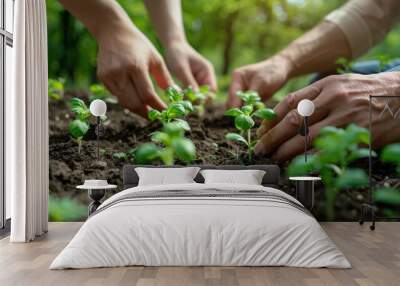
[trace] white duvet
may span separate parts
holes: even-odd
[[[133,192],[176,190],[203,190],[208,187],[220,190],[259,190],[283,196],[298,203],[295,199],[276,189],[251,185],[223,184],[195,184],[188,184],[157,186],[144,186],[128,189],[112,196],[99,207],[104,209],[87,220],[72,240],[51,264],[50,269],[108,267],[135,265],[158,266],[278,266],[351,268],[350,264],[313,217],[290,205],[254,198],[173,198],[156,198],[134,201],[123,201],[105,208],[110,202]]]

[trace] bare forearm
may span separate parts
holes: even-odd
[[[147,8],[152,22],[164,46],[168,46],[174,42],[181,42],[186,40],[182,19],[181,2],[180,0],[144,0],[145,4]]]
[[[350,48],[345,36],[341,30],[334,24],[327,22],[323,22],[293,42],[286,48],[277,55],[279,55],[289,60],[290,64],[290,77],[315,72],[322,72],[331,70],[336,67],[335,61],[340,57],[351,58],[351,53]]]
[[[132,29],[133,26],[128,16],[122,8],[116,1],[112,0],[58,0],[66,9],[83,23],[98,41],[106,40],[108,36],[116,31],[122,32],[126,28]]]

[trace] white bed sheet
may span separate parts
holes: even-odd
[[[315,218],[289,205],[260,199],[204,198],[164,199],[166,198],[122,202],[105,209],[87,220],[72,240],[51,264],[50,269],[108,267],[135,265],[156,266],[280,266],[350,268],[350,263],[323,230]],[[260,190],[280,195],[297,202],[294,198],[277,189],[251,185],[217,184],[192,184],[135,187],[118,193],[104,202],[99,209],[116,199],[132,192],[174,190],[203,190],[207,188],[215,188],[221,190]]]

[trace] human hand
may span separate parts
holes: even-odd
[[[234,70],[232,77],[232,82],[229,89],[229,95],[227,105],[229,108],[238,107],[242,104],[240,100],[236,95],[236,91],[241,91],[252,90],[257,91],[263,100],[268,99],[275,92],[285,84],[289,78],[292,67],[291,61],[287,58],[277,54],[276,56],[258,63],[245,66]]]
[[[180,80],[184,87],[191,86],[196,90],[199,86],[208,85],[212,91],[217,91],[217,85],[214,69],[211,63],[194,50],[186,41],[176,41],[178,42],[169,43],[166,47],[165,59],[170,71]]]
[[[328,126],[344,127],[353,122],[362,127],[368,127],[369,121],[369,95],[391,96],[400,94],[400,72],[390,72],[372,75],[358,75],[352,74],[327,77],[305,88],[290,94],[274,108],[277,115],[276,119],[272,121],[263,121],[262,125],[257,132],[260,141],[255,148],[255,154],[264,155],[270,154],[275,161],[286,161],[304,152],[304,138],[297,133],[303,120],[296,110],[299,102],[304,99],[312,100],[315,106],[315,111],[309,118],[309,133],[310,143],[317,137],[321,128]],[[372,130],[374,147],[380,147],[400,139],[400,129],[397,122],[389,112],[383,112],[385,105],[385,100],[372,101]],[[391,99],[392,110],[399,116],[400,100]]]
[[[113,95],[117,96],[121,105],[147,119],[147,111],[151,108],[159,110],[165,108],[165,105],[155,92],[150,76],[151,74],[159,87],[165,89],[169,86],[173,85],[173,80],[169,73],[161,56],[145,36],[132,25],[127,25],[113,33],[109,33],[105,40],[99,39],[99,52],[97,58],[97,73],[99,78]]]

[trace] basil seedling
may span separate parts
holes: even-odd
[[[257,92],[251,91],[243,92],[239,91],[236,95],[243,101],[244,105],[240,108],[235,108],[227,110],[224,114],[226,116],[230,116],[234,118],[234,122],[236,129],[238,129],[239,133],[230,133],[226,134],[225,138],[230,141],[241,143],[247,146],[248,159],[251,160],[253,151],[256,144],[259,140],[253,140],[251,135],[251,131],[255,124],[254,117],[266,120],[273,120],[276,116],[275,112],[271,109],[265,107],[260,98]]]

